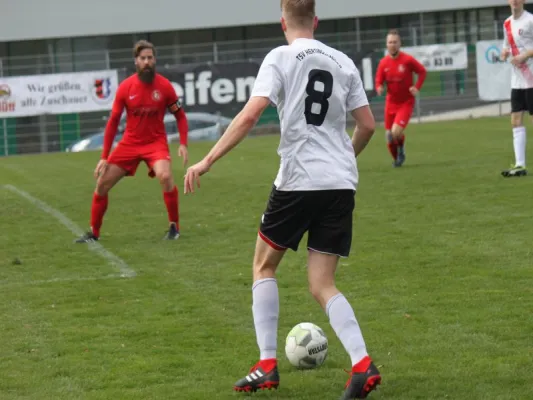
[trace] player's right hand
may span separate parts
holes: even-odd
[[[509,49],[503,49],[501,53],[501,57],[500,55],[502,61],[506,61],[510,54],[510,53]]]
[[[189,193],[193,193],[195,185],[200,189],[200,176],[204,174],[209,171],[210,167],[209,163],[205,159],[188,168],[184,180],[184,192],[185,194]]]
[[[97,179],[102,175],[104,174],[107,168],[107,161],[103,159],[101,159],[98,163],[94,171],[94,178]]]
[[[376,91],[379,97],[380,96],[382,95],[384,90],[383,87],[384,86],[380,86],[376,88]]]

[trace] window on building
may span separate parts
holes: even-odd
[[[150,34],[150,41],[156,46],[157,52],[157,61],[158,65],[169,66],[175,65],[180,63],[179,40],[178,33],[175,31],[166,31],[162,32],[155,32]]]
[[[480,40],[488,40],[497,39],[497,34],[495,10],[492,8],[479,9],[479,34]]]
[[[206,62],[214,60],[214,49],[213,45],[214,39],[214,33],[212,29],[197,29],[178,32],[178,38],[180,45],[180,62],[185,64],[190,63]]]
[[[109,51],[109,60],[110,68],[117,69],[124,68],[124,66],[128,66],[129,68],[133,68],[132,61],[133,57],[132,53],[132,49],[135,42],[135,37],[131,34],[127,34],[123,35],[111,35],[108,39],[107,47]]]
[[[0,76],[4,76],[8,75],[9,72],[7,68],[8,67],[8,63],[7,54],[8,56],[7,49],[7,43],[1,41],[0,46]]]
[[[456,41],[460,42],[464,42],[467,41],[467,19],[466,21],[467,16],[465,11],[461,10],[455,12]]]
[[[468,31],[469,41],[470,43],[474,43],[478,41],[479,39],[478,18],[478,11],[476,10],[469,10],[468,13]]]
[[[400,16],[399,30],[402,37],[402,44],[405,46],[412,46],[419,42],[421,31],[420,32],[421,22],[421,13],[413,13],[411,14],[404,14]]]
[[[422,18],[422,25],[420,35],[416,40],[416,45],[427,44],[432,44],[437,43],[437,33],[438,23],[436,15],[437,13],[432,12],[430,13],[423,13]]]
[[[217,53],[214,58],[215,61],[233,61],[235,56],[242,57],[245,52],[247,45],[242,39],[244,37],[248,37],[247,34],[255,31],[249,27],[226,27],[224,28],[218,28],[214,29],[214,37],[216,44],[214,51]]]
[[[8,65],[3,65],[4,72],[10,76],[27,75],[44,74],[53,72],[52,59],[51,59],[47,40],[32,40],[30,41],[25,41],[9,42],[6,47],[6,52],[9,56],[4,63]]]
[[[440,43],[453,43],[455,40],[456,31],[456,27],[454,19],[454,11],[448,11],[446,12],[439,12],[439,23],[438,30],[439,34],[438,41]]]
[[[365,49],[370,49],[385,48],[385,39],[381,30],[380,25],[380,17],[361,17],[360,20],[360,33],[362,48]]]
[[[109,62],[109,57],[107,47],[107,36],[98,36],[96,37],[83,37],[73,38],[71,41],[71,49],[73,54],[72,59],[73,64],[72,68],[74,72],[107,69],[110,67]]]

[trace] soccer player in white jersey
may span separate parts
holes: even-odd
[[[281,137],[278,152],[281,158],[281,164],[265,211],[262,217],[256,244],[253,266],[252,308],[260,359],[247,375],[235,383],[234,390],[247,392],[279,387],[279,376],[277,365],[277,335],[279,311],[278,289],[275,272],[287,249],[297,250],[304,233],[308,231],[308,272],[309,290],[328,316],[333,329],[351,358],[352,368],[342,399],[365,398],[381,381],[380,373],[367,353],[365,342],[351,305],[335,285],[335,271],[340,257],[347,257],[350,252],[352,237],[352,221],[358,177],[356,158],[363,150],[374,133],[375,123],[359,73],[353,61],[344,54],[314,39],[313,34],[318,22],[315,12],[315,0],[281,0],[282,17],[281,22],[288,44],[274,49],[266,56],[259,70],[249,101],[232,122],[225,133],[203,160],[188,169],[185,178],[185,193],[193,192],[201,176],[244,138],[256,123],[264,110],[271,104],[277,106],[280,119]],[[352,138],[346,132],[346,113],[351,113],[357,125]]]
[[[513,141],[515,157],[515,163],[510,169],[502,171],[503,177],[527,176],[526,163],[526,130],[523,124],[523,115],[525,111],[533,116],[533,15],[524,9],[525,0],[507,0],[513,13],[504,23],[504,38],[502,56],[503,61],[509,58],[512,65],[511,90],[511,121],[513,129]]]

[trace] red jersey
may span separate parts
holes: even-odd
[[[413,72],[417,74],[418,78],[415,86],[419,91],[423,84],[427,74],[426,68],[412,56],[403,52],[399,52],[398,56],[394,58],[389,55],[386,56],[380,61],[376,75],[375,82],[376,88],[383,85],[383,83],[387,83],[387,92],[386,101],[390,103],[401,104],[414,99],[413,95],[410,93],[409,88],[413,86]]]
[[[179,107],[179,99],[170,81],[161,75],[156,73],[151,83],[145,83],[135,74],[122,81],[117,90],[109,122],[106,128],[102,157],[107,159],[124,108],[126,108],[126,126],[122,141],[128,144],[141,145],[157,142],[167,143],[167,136],[164,123],[164,116],[168,108],[175,104],[174,108]],[[182,144],[186,144],[186,139],[182,139]],[[182,138],[180,129],[180,139]]]
[[[178,101],[178,97],[170,81],[162,76],[156,73],[151,83],[143,83],[136,74],[135,74],[124,80],[118,87],[113,107],[112,113],[122,113],[125,106],[127,113],[126,126],[123,138],[123,141],[133,144],[145,144],[160,140],[167,140],[166,133],[163,120],[168,107]]]

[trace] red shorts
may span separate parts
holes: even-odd
[[[153,169],[154,162],[161,160],[171,160],[168,144],[165,142],[156,142],[142,145],[136,144],[130,144],[123,142],[119,142],[115,149],[111,153],[107,160],[109,164],[113,164],[118,166],[127,171],[127,176],[134,176],[138,166],[141,161],[145,162],[149,169],[148,175],[151,177],[155,176]]]
[[[408,124],[414,109],[414,102],[410,101],[401,104],[387,103],[385,106],[385,130],[391,130],[393,125],[396,124],[400,126],[405,129]]]

